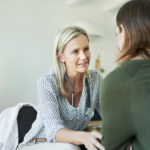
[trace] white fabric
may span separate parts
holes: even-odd
[[[15,150],[17,148],[18,142],[18,130],[17,119],[18,113],[20,109],[21,108],[25,105],[29,105],[34,107],[36,110],[36,108],[33,104],[27,103],[20,103],[16,105],[17,106],[11,107],[6,109],[0,113],[0,150]]]
[[[73,145],[74,144],[62,143],[54,143],[47,142],[43,143],[29,144],[24,145],[24,146],[17,149],[18,150],[80,150],[79,146]]]

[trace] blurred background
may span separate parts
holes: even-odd
[[[116,14],[119,8],[126,0],[0,0],[0,112],[8,107],[16,105],[17,103],[24,102],[37,103],[37,95],[36,84],[38,79],[43,75],[53,69],[53,47],[56,34],[60,28],[72,25],[77,25],[86,29],[90,37],[90,48],[92,56],[90,67],[90,69],[98,69],[104,78],[110,71],[116,67],[115,61],[117,52],[116,32],[115,19]]]

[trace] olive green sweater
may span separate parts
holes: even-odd
[[[133,150],[150,150],[150,60],[132,60],[124,63],[117,68],[113,71],[104,79],[102,87],[101,96],[101,105],[103,125],[102,129],[102,133],[104,137],[102,144],[105,146],[106,150],[127,150],[128,145],[132,142]]]

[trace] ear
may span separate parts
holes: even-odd
[[[64,63],[65,62],[63,53],[57,52],[57,56],[59,60],[60,61]]]

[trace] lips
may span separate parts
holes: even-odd
[[[77,65],[87,65],[88,63],[88,61],[80,63]]]

